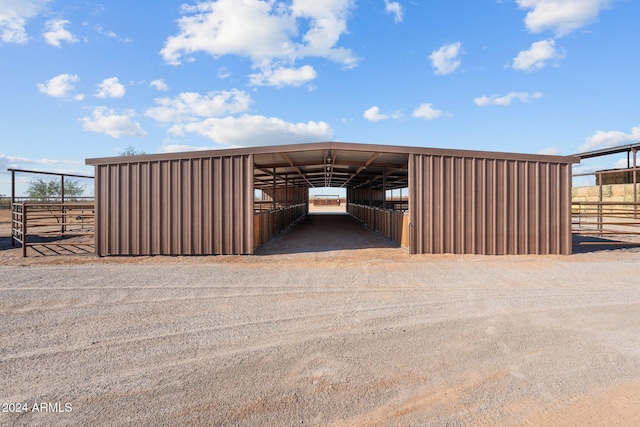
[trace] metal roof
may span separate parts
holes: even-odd
[[[195,158],[252,155],[254,159],[254,188],[268,188],[289,186],[318,187],[345,187],[356,188],[364,186],[376,189],[390,189],[408,187],[408,162],[410,154],[423,154],[450,157],[466,157],[511,160],[525,160],[564,163],[578,163],[579,159],[575,157],[553,156],[477,151],[385,145],[361,144],[337,142],[318,142],[314,143],[198,151],[149,155],[111,157],[107,158],[87,159],[85,164],[92,165],[132,163]]]
[[[596,157],[627,152],[636,151],[640,150],[640,142],[636,142],[636,143],[620,146],[580,153],[575,154],[574,156],[583,159]]]

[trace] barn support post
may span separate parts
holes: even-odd
[[[276,197],[276,168],[273,168],[273,178],[272,182],[273,192],[273,198],[272,209],[275,210],[276,210],[277,206]]]
[[[386,209],[386,200],[387,180],[387,169],[385,168],[383,168],[383,193],[382,208],[385,209]]]

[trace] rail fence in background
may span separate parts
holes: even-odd
[[[11,218],[11,230],[12,246],[18,241],[22,246],[22,253],[23,257],[27,256],[27,247],[42,246],[56,253],[84,253],[93,252],[87,246],[94,247],[95,225],[94,203],[76,203],[67,202],[63,203],[13,203]]]

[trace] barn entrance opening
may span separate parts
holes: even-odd
[[[283,146],[281,152],[271,152],[254,155],[254,220],[253,229],[255,253],[263,253],[272,247],[277,253],[312,250],[321,252],[327,250],[398,246],[408,247],[408,166],[409,154],[401,150],[377,151],[378,147],[361,145],[357,147],[331,143],[313,146]],[[288,239],[304,237],[305,242],[291,243]],[[363,241],[359,239],[365,234],[371,236]],[[277,250],[274,245],[282,245]]]
[[[256,250],[256,254],[263,255],[310,252],[322,252],[346,250],[387,249],[395,248],[403,251],[401,241],[403,212],[388,209],[394,207],[401,208],[400,204],[401,196],[399,191],[391,192],[384,198],[390,203],[388,208],[366,206],[349,201],[345,189],[329,187],[308,188],[308,213],[294,224],[265,242]],[[391,230],[395,226],[396,231]]]
[[[309,188],[309,214],[347,214],[346,205],[347,207],[346,193],[345,189],[332,187],[323,187],[319,188]]]
[[[291,254],[313,252],[323,252],[349,250],[361,250],[379,248],[396,248],[403,250],[399,245],[354,218],[345,212],[311,212],[298,223],[272,238],[255,251],[257,255]]]

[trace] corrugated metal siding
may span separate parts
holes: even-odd
[[[410,253],[505,254],[570,254],[572,250],[571,235],[571,165],[563,163],[548,163],[536,161],[421,155],[411,154],[409,158],[410,226]]]
[[[96,254],[101,255],[133,255],[156,254],[170,255],[237,254],[253,254],[253,155],[223,157],[212,157],[96,165],[95,181],[96,209]]]
[[[308,196],[309,190],[305,187],[294,186],[296,187],[280,188],[276,188],[275,195],[276,205],[284,207],[286,203],[287,206],[308,202]],[[263,200],[273,200],[274,190],[272,189],[262,189],[263,193]]]
[[[377,190],[369,188],[347,188],[347,203],[351,203],[360,205],[377,206],[382,206],[383,201],[385,198],[385,192],[382,190]]]

